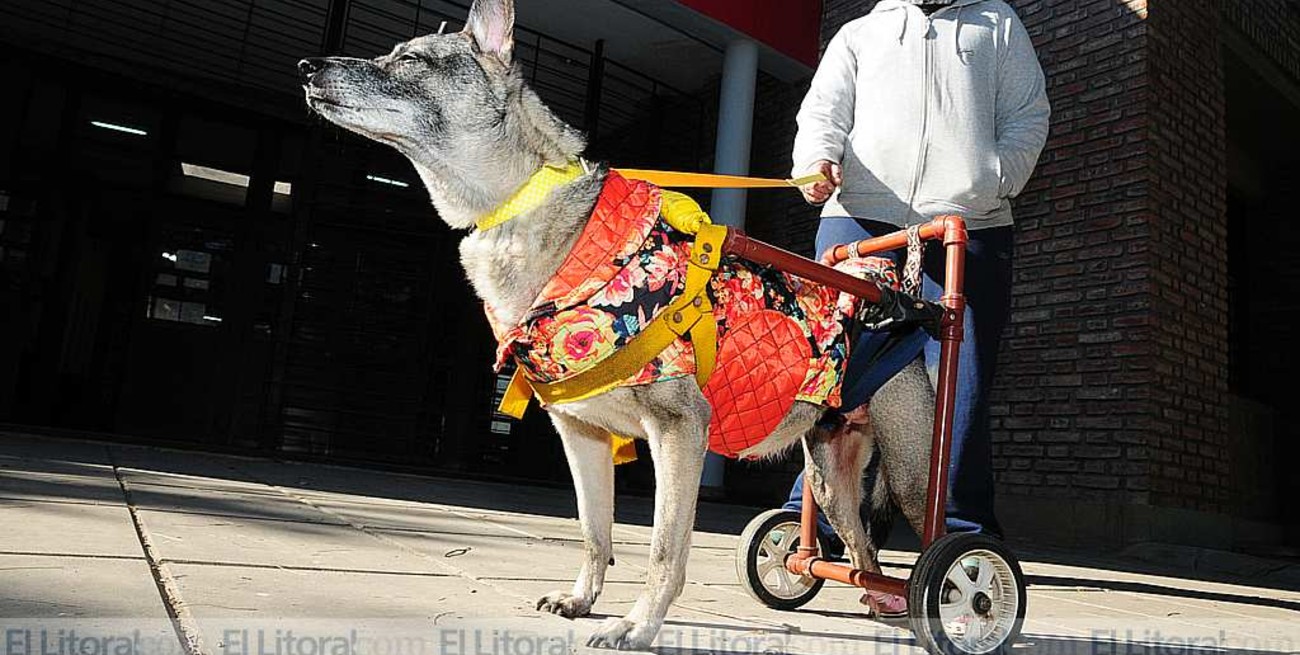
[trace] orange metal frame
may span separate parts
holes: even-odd
[[[921,547],[927,548],[943,535],[956,390],[958,360],[964,329],[963,319],[966,302],[963,289],[968,236],[964,220],[956,216],[940,216],[920,228],[921,239],[942,241],[946,251],[944,292],[940,300],[945,309],[939,328],[941,346],[925,518]],[[854,568],[847,564],[820,559],[816,534],[816,505],[810,480],[804,485],[801,521],[801,547],[785,561],[786,568],[795,574],[837,581],[859,587],[903,596],[907,595],[907,580]],[[736,230],[731,230],[722,248],[725,252],[839,289],[870,302],[879,302],[882,294],[876,285],[773,246],[753,240]],[[899,232],[836,247],[831,254],[834,262],[850,258],[849,247],[856,247],[858,257],[905,247],[907,243],[906,231]]]

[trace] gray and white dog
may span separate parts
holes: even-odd
[[[363,136],[394,147],[409,158],[422,179],[441,218],[453,228],[466,229],[506,200],[543,165],[563,166],[581,157],[585,138],[556,117],[526,84],[513,62],[514,0],[475,0],[463,32],[426,36],[397,45],[391,53],[372,60],[338,57],[305,59],[299,63],[308,105],[327,120]],[[643,386],[618,388],[591,399],[546,407],[561,437],[576,489],[585,556],[572,591],[546,594],[537,608],[571,618],[588,615],[601,590],[612,553],[614,471],[607,437],[610,432],[647,440],[654,460],[656,482],[654,520],[646,585],[628,616],[608,619],[588,641],[591,646],[643,650],[655,639],[670,605],[683,589],[711,408],[693,379],[685,378]],[[802,438],[815,495],[846,544],[853,566],[878,572],[875,546],[864,529],[858,509],[863,499],[862,472],[874,451],[882,452],[882,474],[872,493],[873,512],[886,511],[892,500],[914,527],[920,528],[924,506],[933,394],[923,366],[914,362],[879,391],[871,405],[870,424],[834,438],[813,426],[825,408],[798,402],[775,431],[744,455],[764,458],[785,451]],[[490,231],[473,231],[460,242],[461,261],[476,292],[505,326],[518,323],[568,252],[589,218],[608,169],[599,165],[571,183],[556,189],[541,206]]]

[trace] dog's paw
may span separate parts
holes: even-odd
[[[592,605],[592,601],[568,593],[556,591],[548,594],[540,598],[536,604],[536,609],[571,619],[587,616],[590,612]]]
[[[622,650],[636,650],[643,651],[649,648],[654,639],[656,631],[647,625],[623,618],[614,617],[606,620],[598,630],[591,635],[587,642],[587,646],[593,648],[602,648]]]

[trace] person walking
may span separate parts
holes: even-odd
[[[947,213],[963,216],[970,231],[965,283],[967,301],[964,338],[960,354],[946,520],[948,532],[979,532],[1001,537],[1003,533],[995,515],[988,400],[1001,334],[1010,313],[1013,245],[1011,201],[1028,182],[1048,135],[1050,111],[1043,73],[1027,31],[1013,9],[1002,0],[880,0],[868,14],[844,25],[829,43],[797,116],[798,129],[792,155],[796,177],[820,171],[828,179],[800,188],[808,202],[823,206],[815,245],[820,256],[836,245],[893,232]],[[944,252],[927,248],[923,261],[923,298],[938,300],[944,283]],[[938,368],[939,342],[931,340],[924,349],[932,381]],[[873,604],[882,615],[906,610],[901,598]],[[804,476],[799,476],[786,508],[799,509]],[[823,518],[818,521],[824,533],[831,530]]]

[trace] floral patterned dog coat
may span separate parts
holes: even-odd
[[[496,361],[498,370],[512,357],[531,382],[552,383],[593,367],[645,329],[683,289],[694,236],[678,231],[660,217],[661,189],[646,182],[626,179],[610,170],[589,223],[520,326],[507,327],[491,321],[499,344]],[[848,355],[847,331],[859,301],[853,296],[782,272],[729,256],[716,271],[707,289],[717,323],[718,347],[716,367],[703,390],[714,410],[709,433],[710,450],[733,458],[770,434],[797,399],[838,408],[841,378]],[[632,386],[695,375],[694,347],[688,338],[679,338],[619,386]],[[893,266],[887,259],[865,258],[848,262],[857,274],[872,275],[883,284],[898,286]]]

